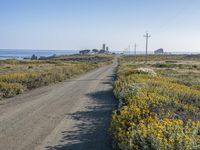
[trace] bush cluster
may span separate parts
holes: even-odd
[[[119,109],[113,112],[111,124],[111,132],[114,141],[113,144],[115,149],[126,150],[136,149],[161,150],[187,150],[192,149],[196,150],[200,148],[200,91],[189,87],[183,84],[179,83],[173,78],[161,76],[153,76],[150,74],[141,74],[141,72],[133,71],[136,69],[129,66],[122,65],[118,69],[118,78],[114,85],[114,92],[117,98],[123,102]]]
[[[10,60],[6,60],[4,61],[0,61],[0,65],[4,68],[3,73],[0,73],[0,99],[2,98],[6,98],[11,97],[24,92],[26,90],[31,90],[31,89],[43,86],[62,81],[66,79],[74,77],[91,70],[101,66],[102,65],[106,63],[99,63],[77,62],[53,61],[26,61]]]
[[[23,93],[23,92],[25,89],[21,84],[17,83],[12,83],[0,82],[0,98],[3,97],[11,97],[18,94]]]

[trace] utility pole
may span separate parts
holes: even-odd
[[[137,44],[135,42],[134,49],[134,55],[136,56]]]
[[[130,48],[131,46],[129,44],[128,48],[129,58],[128,56],[130,62]]]
[[[146,32],[146,34],[144,36],[146,39],[146,64],[147,62],[147,56],[148,44],[148,39],[152,36],[148,34],[148,32]]]

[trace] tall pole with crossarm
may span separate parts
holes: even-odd
[[[146,38],[146,64],[147,62],[147,58],[148,52],[147,54],[148,48],[148,39],[152,36],[148,34],[150,33],[146,32],[147,33],[143,36]]]
[[[135,42],[134,49],[134,55],[136,56],[137,44]]]

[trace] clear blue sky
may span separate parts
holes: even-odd
[[[138,49],[143,50],[145,47],[145,40],[142,35],[147,31],[152,35],[150,42],[149,49],[154,50],[162,47],[168,51],[176,50],[177,51],[193,51],[200,52],[200,0],[0,0],[0,49],[70,49],[101,48],[101,44],[105,43],[109,45],[111,49],[125,49],[129,44],[133,45],[135,41],[138,45]]]

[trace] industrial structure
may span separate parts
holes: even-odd
[[[89,50],[89,49],[79,51],[79,54],[83,55],[90,54],[109,54],[110,52],[109,53],[109,48],[110,47],[106,46],[106,44],[102,44],[102,49],[98,50],[98,49]]]

